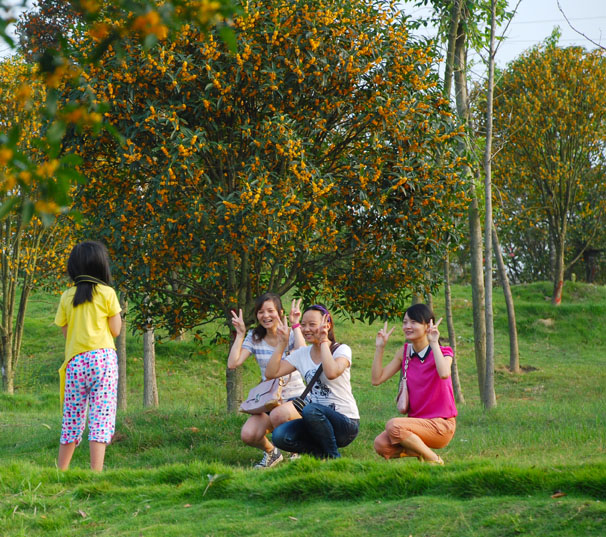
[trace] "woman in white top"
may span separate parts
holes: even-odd
[[[278,343],[277,327],[284,312],[279,294],[265,293],[256,300],[254,313],[258,321],[257,327],[247,333],[241,309],[238,314],[232,311],[232,323],[236,331],[236,336],[231,348],[228,360],[228,368],[236,370],[250,355],[254,355],[261,371],[262,380],[266,380],[266,366]],[[279,463],[284,457],[265,435],[279,425],[291,419],[300,418],[292,403],[288,402],[275,408],[269,413],[251,415],[242,428],[241,435],[242,441],[253,447],[257,447],[265,452],[261,461],[254,468],[267,468]],[[293,325],[293,333],[281,353],[281,358],[290,350],[306,345],[298,324],[301,314],[299,301],[293,300],[289,319]],[[285,401],[301,394],[304,388],[301,376],[295,373],[283,379],[286,383],[283,389],[282,396]]]
[[[356,438],[359,428],[359,413],[350,385],[351,348],[343,344],[339,345],[335,341],[331,316],[323,305],[315,305],[308,308],[303,314],[301,322],[301,330],[306,343],[311,345],[297,349],[281,361],[282,354],[287,347],[289,339],[289,329],[285,319],[279,324],[277,332],[278,342],[266,369],[266,377],[275,378],[297,371],[301,373],[308,384],[321,364],[323,370],[306,398],[306,403],[301,412],[302,419],[289,421],[274,429],[272,439],[275,445],[282,449],[299,453],[306,453],[323,458],[340,458],[339,448],[348,445]]]

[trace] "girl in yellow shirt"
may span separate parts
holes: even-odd
[[[87,405],[89,409],[89,429],[90,463],[92,470],[101,471],[103,467],[106,445],[110,442],[115,430],[118,369],[114,339],[121,331],[120,305],[112,286],[108,252],[104,245],[95,241],[85,241],[74,247],[68,259],[67,270],[75,285],[63,293],[54,322],[61,328],[66,339],[65,360],[59,371],[63,404],[63,417],[58,460],[58,467],[64,471],[68,468],[76,446],[80,443],[86,422]]]

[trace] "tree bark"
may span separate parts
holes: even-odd
[[[474,335],[474,347],[480,396],[483,400],[486,366],[486,336],[484,286],[482,270],[482,234],[479,207],[473,174],[467,166],[465,172],[470,179],[470,193],[471,201],[468,212],[470,239],[472,300]],[[460,21],[455,46],[455,65],[454,76],[457,113],[461,121],[467,125],[469,118],[469,104],[466,74],[466,56],[467,42],[463,21]],[[464,19],[462,11],[460,19]]]
[[[454,0],[451,8],[448,32],[447,50],[446,54],[444,79],[443,94],[446,100],[450,101],[453,75],[455,68],[455,54],[456,44],[462,10],[462,0]]]
[[[126,345],[127,323],[127,314],[128,304],[125,292],[120,292],[120,304],[122,311],[122,324],[120,334],[116,339],[116,343],[118,359],[118,387],[117,404],[119,410],[127,410],[127,362]]]
[[[496,22],[496,0],[491,0],[491,25],[489,51],[487,101],[485,149],[484,153],[485,221],[485,246],[484,256],[485,266],[484,270],[485,282],[486,347],[486,358],[485,387],[483,401],[485,409],[491,409],[497,406],[494,384],[495,357],[494,352],[493,292],[492,265],[492,231],[494,227],[493,223],[491,166],[492,162],[493,101],[494,87],[495,40]]]
[[[510,348],[510,363],[509,370],[515,373],[520,373],[518,338],[515,309],[513,297],[509,280],[506,269],[501,250],[496,228],[493,224],[492,235],[494,249],[505,300],[508,316],[508,321]]]
[[[565,265],[564,260],[565,246],[564,242],[565,230],[563,231],[556,240],[555,249],[555,260],[552,301],[551,301],[552,305],[559,306],[562,300],[563,287],[564,283],[564,275]]]
[[[159,405],[158,393],[155,368],[155,340],[153,327],[148,327],[145,331],[143,337],[143,342],[144,352],[143,356],[144,370],[144,398],[143,403],[145,407],[158,407]]]
[[[444,263],[444,280],[446,319],[450,345],[453,351],[453,358],[451,366],[451,375],[455,399],[457,403],[464,404],[465,401],[460,382],[457,361],[457,354],[456,350],[457,344],[452,312],[452,302],[450,282],[450,268],[449,257],[447,253]]]
[[[451,368],[451,375],[455,400],[462,405],[465,402],[460,382],[456,356],[456,348],[457,344],[452,311],[452,302],[450,282],[450,269],[449,254],[447,253],[444,262],[444,276],[445,310],[450,345],[453,351],[453,358]],[[457,37],[462,11],[462,4],[461,0],[454,0],[451,9],[449,22],[444,76],[443,95],[446,100],[450,101],[452,85],[453,74],[455,70],[455,57]]]
[[[226,379],[227,401],[227,411],[230,413],[234,413],[238,412],[240,404],[241,404],[243,399],[242,388],[242,377],[241,368],[232,369],[226,368]],[[230,330],[230,349],[236,335],[235,330]]]

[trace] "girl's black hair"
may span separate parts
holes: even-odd
[[[97,284],[111,285],[112,282],[108,252],[106,246],[97,241],[84,241],[73,248],[70,254],[67,265],[68,274],[76,285],[76,292],[74,296],[73,303],[74,307],[86,302],[92,301],[93,293]]]
[[[411,306],[405,311],[405,315],[408,315],[409,318],[419,323],[423,323],[427,324],[431,321],[435,322],[435,317],[433,312],[430,307],[423,303],[419,303]]]
[[[272,302],[278,311],[279,315],[282,316],[284,311],[280,297],[277,293],[267,292],[257,298],[255,302],[254,312],[255,318],[265,302],[270,301]],[[261,341],[266,336],[267,332],[266,328],[259,324],[253,329],[253,341]]]
[[[330,349],[332,354],[340,345],[340,343],[337,343],[334,333],[334,325],[331,314],[323,304],[316,304],[306,308],[303,314],[309,311],[318,311],[323,315],[327,315],[330,322],[330,327],[327,335],[331,343]]]

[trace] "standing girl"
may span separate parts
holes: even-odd
[[[372,385],[379,385],[401,370],[406,375],[409,398],[408,417],[394,418],[388,421],[384,432],[375,439],[374,446],[377,453],[387,459],[410,456],[416,457],[421,461],[437,464],[443,464],[442,459],[432,450],[446,447],[455,434],[457,412],[450,375],[453,352],[451,347],[440,347],[438,328],[441,318],[436,324],[434,314],[426,304],[416,304],[407,309],[404,317],[403,330],[408,342],[396,352],[392,361],[384,367],[382,363],[384,348],[393,330],[387,331],[387,322],[376,338],[376,347],[372,370]]]
[[[117,357],[113,338],[119,335],[121,327],[120,306],[115,292],[112,287],[108,252],[104,245],[95,241],[86,241],[76,245],[69,256],[67,268],[69,275],[75,285],[63,293],[54,322],[61,327],[66,340],[65,360],[59,371],[60,377],[61,396],[63,403],[63,417],[58,460],[58,466],[62,471],[68,468],[76,446],[80,443],[86,422],[87,404],[89,408],[89,430],[90,464],[92,470],[99,471],[103,469],[105,449],[114,434],[117,398]]]
[[[236,331],[236,336],[228,358],[228,368],[236,370],[252,353],[255,357],[261,371],[262,381],[266,380],[266,366],[276,347],[278,340],[276,332],[278,324],[284,313],[280,296],[274,293],[265,293],[256,299],[254,313],[258,321],[257,327],[247,333],[241,310],[238,315],[232,311],[232,323]],[[241,438],[244,443],[264,451],[264,456],[254,468],[261,469],[272,467],[284,459],[282,454],[268,439],[266,435],[283,422],[299,417],[291,402],[287,402],[275,408],[269,413],[251,415],[242,428]],[[287,345],[280,352],[280,357],[292,349],[305,345],[298,323],[301,316],[300,301],[293,300],[290,313],[290,319],[293,324],[293,332],[287,340]],[[287,400],[301,394],[304,388],[300,374],[295,373],[284,378],[285,384],[282,393],[283,400]]]
[[[275,429],[272,437],[275,445],[282,449],[299,453],[307,453],[322,458],[340,458],[339,448],[349,445],[357,436],[359,428],[359,415],[357,405],[352,393],[350,381],[350,370],[352,355],[351,348],[345,344],[336,344],[331,316],[323,305],[313,305],[304,312],[301,322],[301,329],[306,342],[312,345],[295,350],[280,362],[280,356],[288,341],[289,330],[285,318],[278,328],[279,342],[266,369],[266,376],[272,379],[298,370],[309,384],[321,364],[323,369],[310,391],[305,405],[301,412],[302,419],[287,422]]]

